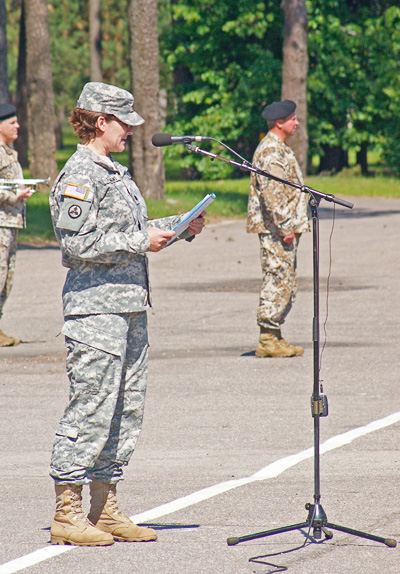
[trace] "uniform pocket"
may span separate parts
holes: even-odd
[[[66,336],[71,339],[87,345],[94,348],[116,356],[121,357],[125,355],[127,326],[124,321],[122,325],[120,320],[119,329],[113,332],[112,329],[106,330],[106,325],[104,325],[104,316],[98,316],[94,315],[92,316],[75,318],[66,320],[61,332]],[[125,328],[123,333],[120,332],[121,326]]]
[[[68,438],[74,440],[78,439],[79,431],[79,427],[66,423],[60,422],[56,430],[56,435]]]

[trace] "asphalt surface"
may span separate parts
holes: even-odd
[[[15,282],[0,328],[24,342],[17,347],[0,349],[1,421],[1,467],[0,574],[23,571],[27,574],[69,573],[202,574],[264,574],[281,571],[297,574],[399,574],[400,568],[399,432],[400,428],[399,370],[400,200],[356,198],[353,210],[337,207],[333,228],[333,204],[320,204],[320,285],[321,379],[329,404],[329,416],[320,418],[320,470],[317,474],[310,400],[313,388],[313,256],[312,233],[302,236],[298,264],[299,288],[296,302],[282,331],[288,341],[305,346],[304,356],[287,359],[258,359],[254,356],[258,335],[255,318],[260,280],[258,237],[246,234],[244,221],[231,221],[209,226],[192,244],[182,242],[150,257],[154,307],[149,313],[150,353],[149,382],[143,431],[135,453],[119,487],[120,507],[130,516],[159,530],[157,543],[118,543],[106,548],[79,548],[50,546],[49,535],[55,499],[48,466],[55,427],[63,411],[68,394],[62,326],[61,291],[65,275],[58,248],[19,249]],[[307,521],[306,503],[314,503],[316,474],[320,478],[321,504],[328,522],[399,542],[397,548],[333,529],[333,539],[307,539],[307,528],[246,540],[229,547],[227,538],[240,537]],[[286,552],[273,558],[265,555]]]

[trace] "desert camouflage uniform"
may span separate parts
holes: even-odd
[[[151,244],[145,227],[172,228],[180,219],[180,215],[148,222],[145,202],[126,168],[110,157],[99,156],[80,143],[76,152],[67,163],[55,182],[50,197],[50,205],[55,233],[61,247],[63,265],[69,268],[63,290],[64,324],[62,332],[66,337],[67,353],[67,371],[70,382],[70,399],[56,431],[51,464],[51,475],[57,483],[85,484],[93,478],[106,483],[114,483],[122,479],[122,467],[128,463],[134,449],[141,428],[147,379],[147,322],[146,311],[151,305],[147,255]]]
[[[16,192],[12,190],[2,190],[0,189],[0,317],[2,316],[3,308],[11,289],[14,275],[16,255],[18,242],[18,229],[25,227],[25,200],[17,200]],[[19,179],[23,177],[22,169],[18,161],[18,157],[17,152],[0,142],[0,179]]]
[[[296,257],[298,244],[301,233],[309,230],[307,211],[307,198],[304,193],[293,187],[260,175],[251,174],[250,190],[248,205],[247,232],[258,233],[260,242],[260,253],[263,278],[257,315],[257,323],[262,327],[276,329],[282,325],[294,302],[296,291]],[[255,166],[280,178],[302,185],[303,181],[301,170],[291,148],[276,135],[270,131],[258,145],[252,162]],[[292,233],[297,234],[292,243],[288,245],[283,242],[283,238]]]

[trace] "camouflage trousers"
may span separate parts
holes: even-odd
[[[58,484],[85,484],[94,479],[108,483],[115,483],[122,479],[122,467],[127,464],[133,452],[141,430],[147,381],[148,350],[147,317],[145,311],[137,313],[67,317],[62,332],[66,337],[67,355],[66,366],[70,384],[69,402],[57,428],[53,448],[50,474]]]
[[[286,245],[280,237],[272,236],[268,234],[259,234],[260,246],[260,253],[262,272],[262,284],[260,292],[259,304],[257,312],[257,322],[259,326],[268,328],[277,329],[283,324],[295,300],[297,286],[296,265],[296,260],[299,237],[297,235],[290,245]]]
[[[14,228],[0,227],[0,319],[3,313],[3,308],[11,290],[14,274],[18,240],[18,229]]]

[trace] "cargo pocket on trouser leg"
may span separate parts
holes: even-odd
[[[56,430],[51,461],[51,469],[50,474],[57,482],[76,483],[81,484],[85,483],[86,469],[78,465],[74,464],[75,457],[74,453],[76,441],[79,433],[79,427],[64,422],[60,422]]]

